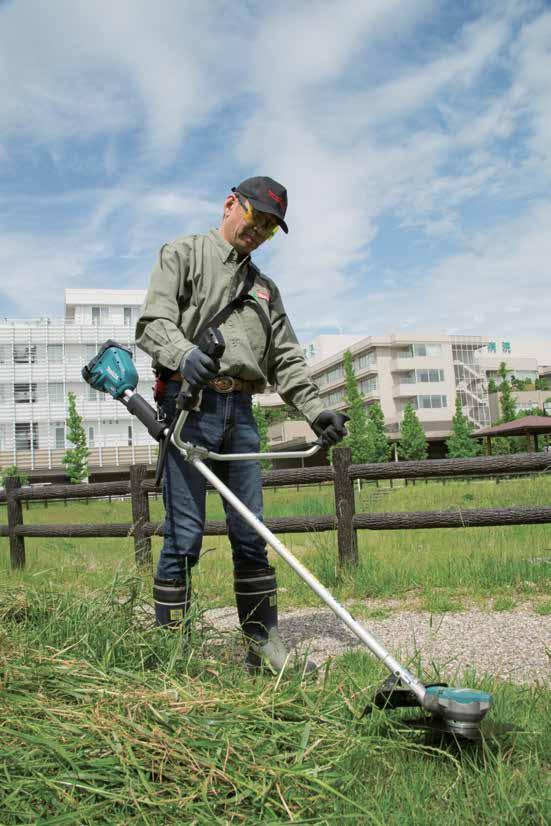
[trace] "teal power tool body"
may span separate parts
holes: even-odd
[[[364,711],[364,715],[378,709],[386,711],[402,707],[420,707],[426,716],[400,722],[408,726],[441,735],[451,735],[457,740],[478,741],[492,732],[483,728],[482,723],[492,704],[492,695],[482,690],[449,686],[445,683],[426,685],[397,661],[375,637],[355,619],[267,527],[251,513],[205,462],[269,459],[307,458],[315,454],[322,445],[320,438],[304,451],[295,451],[255,454],[218,454],[198,445],[193,445],[182,440],[182,428],[189,412],[196,403],[199,391],[184,381],[176,403],[177,413],[170,424],[160,421],[154,408],[134,390],[139,381],[130,350],[112,341],[107,341],[92,360],[82,370],[83,379],[94,388],[122,402],[144,425],[150,434],[160,444],[156,481],[160,481],[168,448],[173,445],[239,513],[250,525],[320,598],[391,673]],[[216,360],[222,356],[225,344],[220,330],[210,326],[202,335],[198,345]],[[343,415],[343,424],[348,418]]]

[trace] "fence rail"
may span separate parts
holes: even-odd
[[[357,565],[357,530],[411,530],[433,528],[481,527],[503,525],[551,523],[551,506],[495,509],[479,509],[411,512],[355,513],[354,480],[457,478],[509,475],[517,473],[540,473],[551,471],[551,456],[542,453],[488,457],[358,465],[351,463],[351,452],[347,447],[333,450],[333,466],[276,470],[263,473],[263,487],[317,484],[330,481],[334,488],[335,514],[266,519],[266,525],[276,533],[294,533],[336,531],[340,564]],[[139,566],[151,565],[151,536],[163,536],[163,523],[153,523],[150,518],[149,495],[159,491],[147,477],[147,465],[132,465],[129,480],[75,485],[53,485],[38,490],[22,487],[17,479],[7,479],[5,492],[0,494],[0,502],[6,502],[7,525],[0,525],[0,535],[9,537],[11,568],[22,568],[25,564],[25,537],[107,538],[133,536],[136,562]],[[96,524],[24,524],[22,503],[26,501],[65,499],[88,499],[130,495],[132,510],[132,522]],[[226,522],[210,521],[205,524],[205,536],[226,535]]]

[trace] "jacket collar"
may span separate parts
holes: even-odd
[[[222,237],[218,229],[212,227],[209,232],[208,236],[215,246],[220,257],[224,264],[228,263],[230,261],[241,264],[246,262],[250,262],[250,255],[238,263],[238,253],[231,244]]]

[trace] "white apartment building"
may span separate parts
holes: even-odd
[[[44,318],[32,321],[0,319],[0,467],[14,465],[31,470],[59,468],[67,445],[65,430],[68,391],[75,392],[78,412],[82,417],[91,453],[90,466],[128,465],[135,461],[155,461],[155,444],[142,426],[121,403],[89,387],[81,377],[81,370],[108,338],[132,349],[140,378],[138,392],[152,402],[151,360],[141,351],[136,351],[134,340],[135,325],[145,292],[141,290],[96,290],[66,289],[65,294],[65,318],[58,320]]]
[[[397,438],[406,404],[410,403],[415,409],[429,440],[442,440],[449,435],[457,390],[460,394],[464,411],[477,428],[490,424],[486,376],[479,362],[479,355],[487,350],[488,339],[484,337],[460,336],[426,336],[396,335],[364,338],[349,347],[360,390],[367,404],[379,400],[385,417],[388,435]],[[336,409],[344,408],[346,392],[343,351],[321,362],[312,364],[311,371],[328,406]]]
[[[456,397],[459,392],[463,410],[476,429],[491,425],[491,411],[488,393],[488,380],[497,377],[500,364],[505,361],[510,376],[534,380],[545,373],[538,368],[538,359],[526,355],[533,347],[547,363],[551,358],[551,342],[516,342],[480,336],[429,336],[400,334],[387,336],[364,338],[341,350],[322,360],[316,359],[315,354],[320,351],[316,340],[304,349],[310,354],[310,369],[329,408],[341,409],[345,408],[345,393],[344,351],[348,348],[353,358],[353,367],[366,404],[379,400],[383,411],[389,437],[398,439],[405,406],[409,403],[413,406],[430,442],[441,443],[450,435]]]

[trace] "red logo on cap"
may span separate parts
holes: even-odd
[[[274,200],[281,206],[283,206],[283,199],[282,197],[275,194],[272,190],[268,190],[268,195]]]

